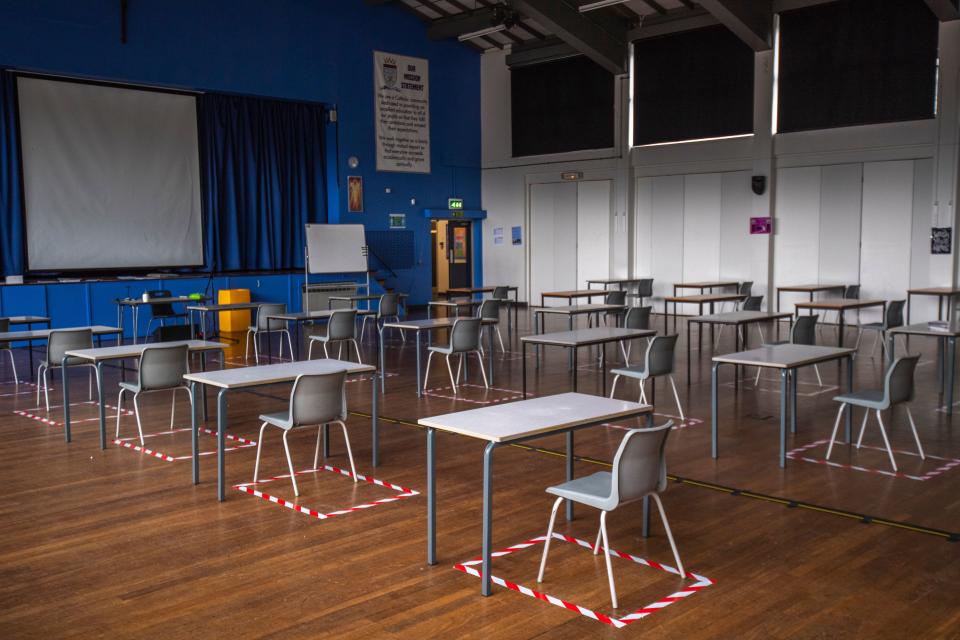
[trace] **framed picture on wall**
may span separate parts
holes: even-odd
[[[348,212],[356,213],[363,212],[363,179],[359,176],[348,176],[347,180],[348,188]]]

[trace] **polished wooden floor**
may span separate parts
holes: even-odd
[[[202,457],[201,485],[191,485],[189,460],[165,460],[114,445],[99,450],[95,404],[84,404],[86,372],[74,372],[74,443],[63,443],[61,407],[38,411],[32,385],[12,385],[9,367],[0,357],[0,591],[0,638],[218,638],[564,638],[609,637],[729,638],[960,638],[960,544],[948,540],[960,526],[960,448],[960,435],[938,405],[934,344],[916,338],[910,347],[923,352],[914,411],[928,460],[898,453],[903,475],[891,476],[884,451],[840,446],[833,460],[867,470],[789,459],[785,470],[777,467],[779,394],[771,373],[759,385],[721,386],[721,458],[710,458],[709,349],[694,353],[693,385],[686,386],[685,343],[679,345],[677,382],[689,421],[672,433],[668,445],[669,472],[685,481],[672,483],[663,498],[685,567],[715,584],[621,629],[498,586],[490,598],[479,596],[479,580],[452,567],[480,555],[481,443],[461,437],[438,436],[438,566],[425,565],[425,496],[419,495],[320,520],[229,488],[226,502],[216,502],[214,457]],[[431,394],[419,400],[414,396],[413,346],[392,335],[387,344],[387,393],[381,405],[381,465],[371,469],[369,419],[355,414],[348,421],[358,472],[422,492],[425,488],[425,438],[415,419],[515,398],[521,386],[519,347],[495,356],[495,390],[468,387],[455,399],[441,367],[432,371]],[[621,608],[610,607],[603,558],[571,544],[556,543],[540,591],[603,614],[620,617],[680,591],[692,581],[621,559],[614,562]],[[542,450],[506,447],[495,454],[494,547],[505,548],[544,534],[552,501],[543,489],[565,477],[560,438],[537,441]],[[301,495],[297,501],[286,478],[259,486],[263,491],[325,514],[397,495],[395,490],[322,472],[300,475]],[[809,370],[801,375],[798,433],[787,438],[791,451],[829,437],[836,409],[832,397],[840,379],[836,366],[825,366],[823,389]],[[657,517],[648,540],[640,536],[640,505],[630,505],[610,515],[611,546],[671,566],[674,560]],[[189,455],[189,431],[169,431],[169,396],[157,393],[142,400],[149,448],[173,458]],[[259,413],[284,409],[289,388],[279,386],[230,397],[231,434],[256,440]],[[614,426],[583,431],[577,435],[577,474],[590,474],[610,459],[623,431]],[[528,368],[530,389],[542,395],[570,389],[566,352],[550,349],[542,369]],[[494,560],[494,574],[535,589],[540,544]],[[251,481],[256,449],[234,440],[226,459],[229,485]],[[882,362],[869,356],[869,337],[856,362],[856,387],[878,386]],[[559,532],[593,541],[598,514],[581,509],[571,523],[558,518]],[[287,472],[279,434],[267,433],[262,471],[270,477]],[[303,431],[290,436],[295,466],[311,468],[316,432]],[[887,420],[894,449],[915,451],[902,409]],[[580,357],[580,391],[600,393],[600,373],[585,349]],[[350,409],[361,415],[370,410],[369,381],[349,384]],[[341,434],[332,429],[330,466],[347,466]],[[673,399],[661,383],[656,397],[658,413],[676,415]],[[109,369],[106,390],[114,404],[119,370]],[[134,417],[123,415],[120,438],[136,435]],[[882,444],[873,421],[864,441],[872,447]],[[181,399],[176,428],[189,426],[186,403]],[[798,455],[823,460],[825,448],[818,444]],[[620,397],[636,398],[636,387],[628,382],[617,389]],[[22,377],[27,374],[26,352],[16,353]],[[835,330],[826,326],[821,342],[833,345]],[[204,433],[202,451],[212,451],[215,440]],[[242,352],[232,351],[227,366],[242,363]],[[58,379],[50,400],[60,406]],[[729,331],[720,350],[733,349]],[[520,323],[525,332],[530,319],[521,312]]]

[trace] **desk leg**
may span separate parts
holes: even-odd
[[[691,384],[691,328],[692,322],[688,321],[687,326],[686,336],[687,340],[687,383],[689,387]]]
[[[847,393],[853,393],[853,367],[854,361],[852,356],[846,357],[847,381]],[[852,424],[852,408],[848,408],[846,413],[845,432],[845,439],[848,444],[851,442]]]
[[[383,336],[383,331],[374,319],[375,340],[376,340],[375,348],[379,356],[379,361],[376,367],[380,375],[379,381],[380,381],[381,394],[385,394],[385,354]],[[419,356],[419,348],[418,350],[418,358]]]
[[[192,458],[192,481],[194,485],[199,484],[199,449],[198,436],[199,426],[197,418],[197,408],[194,402],[191,407],[191,422]],[[198,386],[198,382],[191,382],[191,393],[193,398],[197,399]],[[205,384],[202,392],[205,394]]]
[[[225,438],[227,407],[227,389],[219,390],[218,397],[217,426],[217,448],[218,500],[222,503],[225,499]]]
[[[789,383],[788,378],[789,374],[788,370],[782,369],[780,372],[780,440],[779,466],[785,468],[786,425],[787,420]]]
[[[496,325],[490,325],[488,328],[488,367],[487,375],[490,385],[494,384],[493,358],[494,346],[494,329]]]
[[[421,398],[422,394],[421,353],[421,332],[418,328],[415,332],[416,354],[416,378],[417,386],[416,395]]]
[[[523,399],[526,399],[527,395],[526,356],[527,346],[527,342],[522,342],[522,383]]]
[[[601,351],[601,367],[602,389],[602,396],[606,397],[607,382],[606,379],[606,351],[607,343],[601,343],[600,347]]]
[[[781,307],[781,291],[778,287],[777,291],[776,300],[776,310],[779,314]]]
[[[436,517],[435,506],[436,502],[435,469],[435,442],[436,436],[435,429],[428,427],[427,432],[427,561],[428,565],[437,565],[436,554]]]
[[[734,383],[734,387],[735,393],[739,393],[740,365],[734,365],[734,374],[735,378]],[[733,325],[733,329],[735,344],[735,352],[740,352],[740,337],[737,325]],[[710,343],[715,346],[714,342]]]
[[[642,537],[647,538],[649,537],[650,518],[649,499],[649,495],[642,498]]]
[[[712,367],[711,378],[711,426],[712,448],[711,456],[715,459],[718,457],[718,371],[721,363],[714,363]]]
[[[574,432],[571,430],[566,433],[566,478],[568,482],[574,480]],[[574,519],[574,505],[572,501],[566,499],[566,517],[569,522]]]
[[[492,455],[497,443],[491,442],[485,447],[483,467],[483,501],[482,554],[481,595],[486,596],[491,595],[491,581],[490,577],[492,545]]]
[[[372,441],[372,466],[377,467],[379,462],[379,444],[378,421],[378,371],[374,371],[371,378],[372,386],[372,414],[371,419]]]
[[[837,345],[840,349],[843,347],[844,333],[844,310],[839,308],[838,313],[838,340]]]
[[[103,362],[96,363],[96,372],[99,401],[99,418],[100,446],[101,450],[106,450],[106,433],[105,396],[103,374]],[[120,411],[119,406],[117,411]]]
[[[576,360],[574,356],[574,353],[570,353],[568,359],[569,365],[573,368],[574,372],[574,376],[576,376]],[[573,332],[574,326],[574,316],[570,315],[568,318],[568,330]]]
[[[64,414],[64,426],[65,442],[71,443],[71,430],[70,407],[67,356],[62,359],[61,365],[63,394]]]
[[[27,340],[27,344],[29,363],[29,369],[30,381],[39,384],[40,381],[36,380],[35,376],[36,374],[34,367],[33,348],[33,340]],[[28,325],[28,331],[30,328]]]
[[[790,413],[791,423],[791,433],[795,434],[797,431],[797,398],[798,376],[798,369],[789,370],[790,395],[791,403]]]
[[[912,295],[908,291],[907,295],[906,318],[906,324],[910,326],[911,314],[911,309]]]
[[[578,378],[577,374],[578,360],[578,351],[576,347],[572,347],[571,350],[572,352],[573,368],[572,372],[573,378],[572,384],[573,392],[577,392],[578,388],[577,386]]]
[[[956,337],[950,337],[948,341],[947,357],[949,358],[949,365],[947,369],[947,403],[946,412],[948,416],[952,416],[954,387],[955,379],[956,345]]]

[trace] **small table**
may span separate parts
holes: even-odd
[[[605,290],[611,285],[616,285],[618,290],[623,290],[631,285],[638,284],[645,278],[608,278],[604,279],[587,279],[586,282],[589,290],[593,284],[598,284]]]
[[[907,290],[907,306],[906,321],[908,325],[910,324],[911,312],[911,298],[915,295],[933,296],[938,298],[938,320],[943,320],[943,300],[947,299],[947,320],[952,319],[953,314],[949,302],[955,297],[960,296],[960,289],[951,287],[931,287],[927,288],[916,288]]]
[[[383,329],[392,328],[415,332],[416,356],[416,368],[417,396],[422,397],[421,370],[421,332],[429,333],[444,329],[451,329],[457,318],[431,318],[418,320],[408,320],[384,323]],[[488,331],[487,367],[489,384],[493,384],[493,352],[494,344],[492,331]],[[385,374],[384,346],[382,338],[379,344],[381,368]],[[495,319],[481,320],[481,326],[491,326],[498,323]],[[385,388],[385,375],[381,375],[381,387]],[[464,372],[466,376],[466,365]]]
[[[714,306],[716,303],[729,302],[738,302],[748,297],[737,293],[715,294],[703,294],[679,296],[664,296],[664,325],[666,329],[669,318],[668,307],[669,303],[673,303],[673,323],[675,329],[677,320],[677,304],[697,304],[699,308],[697,316],[702,316],[704,305],[709,305],[709,310],[710,314],[714,314]]]
[[[506,303],[513,307],[513,320],[511,321],[508,308],[508,321],[507,325],[508,333],[508,340],[512,345],[512,329],[514,324],[518,324],[518,312],[519,304],[518,295],[519,287],[515,286],[505,286],[508,292],[513,292],[513,299],[501,299],[501,304]],[[480,287],[463,287],[449,288],[445,294],[449,297],[460,295],[465,295],[472,296],[476,294],[493,293],[497,287],[493,286],[484,286]]]
[[[616,420],[646,415],[648,423],[652,426],[652,406],[578,393],[566,393],[539,398],[493,405],[488,407],[420,419],[417,423],[427,428],[427,564],[436,565],[436,484],[435,439],[437,430],[486,441],[483,459],[483,514],[481,594],[488,597],[491,593],[492,521],[492,474],[493,452],[497,447],[566,432],[566,475],[568,482],[574,478],[574,431]],[[567,518],[573,518],[573,504],[567,500]]]
[[[190,332],[191,338],[195,337],[194,311],[199,314],[201,332],[204,338],[208,337],[206,331],[206,314],[227,311],[254,310],[259,308],[262,302],[243,302],[241,303],[219,304],[204,304],[190,305],[186,307],[189,315]],[[219,336],[219,328],[213,335]]]
[[[264,317],[268,320],[275,320],[295,323],[298,339],[296,342],[296,359],[299,360],[301,355],[302,324],[309,321],[320,320],[329,320],[330,316],[337,310],[327,310],[269,314]],[[357,317],[366,316],[375,316],[377,312],[372,310],[364,309],[356,309]],[[271,358],[268,348],[268,362],[270,362]],[[268,335],[268,345],[270,331],[265,331]]]
[[[468,308],[468,313],[472,313],[472,308],[482,303],[481,301],[473,298],[451,298],[446,300],[434,300],[428,301],[427,312],[427,317],[429,320],[432,316],[432,310],[436,307],[448,309],[453,309],[456,317],[460,317],[460,308]]]
[[[124,308],[130,308],[133,326],[133,332],[132,339],[134,344],[137,344],[138,335],[139,310],[141,306],[156,304],[193,303],[202,302],[208,299],[206,296],[195,297],[183,296],[173,296],[169,297],[162,297],[150,298],[146,301],[141,298],[131,298],[117,299],[113,302],[117,305],[117,321],[118,327],[122,330],[124,327]]]
[[[570,306],[573,300],[579,298],[587,298],[589,302],[593,297],[606,296],[607,292],[604,290],[596,290],[589,289],[585,290],[574,290],[547,292],[541,292],[541,307],[545,307],[545,298],[556,298],[565,299]]]
[[[838,336],[837,347],[843,347],[844,321],[844,313],[848,310],[855,310],[878,306],[883,307],[883,315],[885,315],[887,302],[885,300],[863,299],[834,299],[828,300],[795,303],[795,312],[798,317],[801,309],[832,311],[836,311],[838,318]]]
[[[217,492],[219,501],[225,501],[225,438],[227,426],[227,396],[229,391],[255,388],[261,386],[292,382],[300,375],[329,373],[346,370],[350,375],[372,373],[372,453],[373,467],[378,465],[378,417],[377,370],[374,366],[333,359],[319,359],[305,361],[226,369],[216,371],[188,374],[183,378],[191,383],[192,394],[197,398],[197,385],[205,385],[218,388],[217,419]],[[192,426],[194,447],[192,460],[193,484],[199,484],[198,424],[195,410],[192,417]]]
[[[780,369],[780,439],[779,464],[782,469],[785,465],[786,445],[786,427],[788,411],[788,396],[790,400],[790,414],[791,432],[796,433],[796,417],[797,397],[796,372],[798,368],[835,360],[847,362],[847,382],[848,392],[853,390],[853,376],[852,359],[856,350],[813,345],[780,344],[776,345],[765,345],[755,349],[713,357],[711,385],[711,412],[712,456],[715,460],[718,456],[718,372],[721,365],[725,364]],[[845,440],[850,443],[852,424],[852,411],[846,413]]]
[[[702,348],[702,324],[708,324],[712,327],[718,325],[734,326],[735,342],[735,351],[741,351],[739,332],[740,328],[749,324],[776,321],[792,317],[792,313],[786,312],[780,313],[756,311],[736,311],[732,312],[699,316],[688,320],[687,329],[687,384],[691,385],[691,327],[695,322],[698,326],[698,345]],[[748,334],[745,330],[742,346],[745,350],[748,340]],[[735,384],[739,383],[739,376],[735,376]]]
[[[28,351],[30,355],[30,380],[35,380],[35,372],[33,368],[32,345],[34,340],[47,340],[51,331],[60,331],[80,329],[91,329],[93,334],[97,339],[99,345],[102,335],[114,335],[123,333],[121,328],[98,325],[91,326],[36,330],[4,332],[0,333],[0,342],[5,342],[26,341],[28,345]]]
[[[547,315],[567,316],[568,330],[573,331],[575,316],[588,314],[588,324],[593,314],[597,314],[597,323],[599,327],[599,314],[605,312],[621,312],[628,308],[624,305],[590,304],[571,305],[550,307],[536,307],[532,308],[534,320],[534,333],[545,333],[545,319]],[[573,367],[573,353],[570,353],[570,366]],[[538,367],[539,365],[539,346],[537,351]],[[620,318],[618,314],[617,322],[619,326]]]
[[[213,351],[220,352],[221,368],[223,363],[223,350],[228,346],[222,343],[191,340],[144,344],[120,345],[109,347],[65,351],[64,365],[68,356],[85,360],[95,365],[99,395],[99,411],[100,445],[102,450],[106,448],[105,403],[103,374],[102,370],[105,362],[140,357],[145,349],[152,347],[174,346],[186,344],[190,353],[202,353],[201,363],[205,370],[205,353]],[[62,366],[65,437],[67,442],[71,442],[70,406],[67,367]],[[206,403],[203,402],[204,416],[206,418]],[[194,395],[194,405],[198,401]],[[194,436],[196,445],[196,432]]]
[[[719,280],[717,281],[685,282],[677,283],[673,284],[673,294],[676,298],[678,290],[685,289],[697,289],[702,295],[705,290],[712,293],[715,288],[739,288],[740,283],[737,281]]]
[[[957,338],[960,334],[960,322],[954,318],[946,327],[931,326],[932,323],[921,323],[893,328],[887,331],[888,341],[888,347],[887,352],[891,358],[894,351],[894,340],[896,334],[911,336],[924,336],[938,339],[938,375],[940,383],[940,393],[941,397],[946,393],[947,397],[945,409],[947,415],[952,415],[954,391],[956,360],[956,346]]]
[[[656,330],[629,329],[616,327],[596,327],[592,328],[552,333],[530,335],[521,337],[522,349],[522,364],[523,398],[527,396],[526,371],[526,349],[528,344],[557,346],[571,349],[573,356],[573,391],[577,392],[577,352],[579,347],[595,345],[601,345],[601,366],[603,395],[606,395],[606,368],[605,347],[606,343],[656,336]]]
[[[781,308],[781,292],[805,293],[809,294],[809,301],[813,302],[815,293],[822,293],[832,291],[840,291],[841,293],[846,290],[847,285],[841,284],[810,284],[806,285],[777,286],[777,311],[779,312]]]
[[[45,316],[27,315],[21,316],[10,316],[8,319],[10,325],[26,325],[28,331],[32,330],[32,324],[45,324],[49,329],[52,318]],[[28,341],[28,351],[30,374],[30,380],[34,380],[33,363],[34,365],[32,342]]]
[[[380,300],[383,294],[358,294],[346,296],[336,295],[328,297],[328,309],[332,309],[332,305],[334,301],[343,302],[349,302],[351,308],[356,308],[359,302],[370,302],[376,300]],[[403,293],[397,293],[399,304],[404,307],[406,313],[406,300],[409,294]],[[369,308],[369,304],[366,306]]]

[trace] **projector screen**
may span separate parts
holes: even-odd
[[[25,193],[28,269],[33,270],[72,270],[173,267],[203,265],[203,249],[196,106],[194,96],[28,77],[18,77],[20,131]]]

